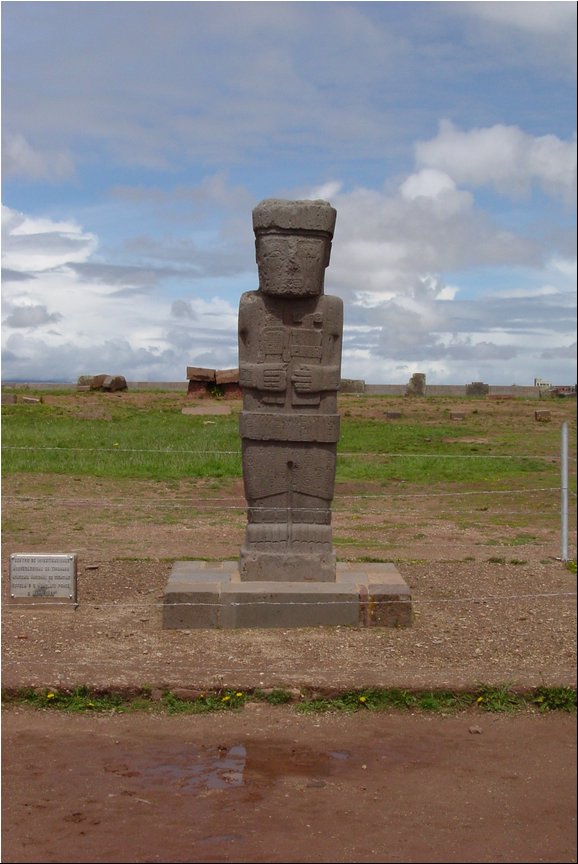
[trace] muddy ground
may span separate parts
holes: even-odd
[[[4,711],[3,734],[2,862],[250,862],[550,862],[576,862],[575,717],[568,715],[461,715],[450,717],[363,713],[300,716],[293,708],[250,704],[239,714],[191,716],[66,715],[11,708]]]

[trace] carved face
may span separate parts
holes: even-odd
[[[328,264],[331,245],[330,240],[322,237],[303,235],[262,234],[257,236],[256,247],[260,289],[265,293],[293,297],[318,295],[323,293],[324,271]]]

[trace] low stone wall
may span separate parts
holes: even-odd
[[[538,399],[544,395],[539,387],[510,385],[504,386],[490,385],[488,397],[496,397],[527,398]],[[426,384],[425,391],[426,397],[467,397],[467,385],[434,385]],[[397,385],[390,384],[380,385],[373,385],[365,384],[363,392],[367,395],[382,395],[405,396],[407,391],[407,384]]]

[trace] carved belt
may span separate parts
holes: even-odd
[[[266,441],[266,440],[283,441],[333,443],[339,441],[339,422],[340,418],[338,414],[324,415],[296,414],[276,414],[264,412],[249,412],[243,411],[240,415],[240,434],[242,438]]]

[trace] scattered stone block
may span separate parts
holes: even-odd
[[[114,392],[128,389],[128,385],[124,376],[114,376],[103,374],[90,377],[89,386],[90,390],[97,390],[107,392]],[[84,383],[80,386],[86,386]]]
[[[215,383],[216,379],[216,370],[200,367],[187,367],[187,371],[186,375],[188,380],[198,382]]]
[[[365,391],[365,381],[362,379],[343,379],[342,377],[339,387],[339,392],[349,394],[363,394]]]
[[[204,398],[210,395],[208,388],[207,383],[193,380],[189,380],[188,385],[187,392],[187,396],[193,398]]]
[[[539,422],[551,422],[551,415],[550,411],[546,410],[536,410],[534,413],[535,420]]]
[[[459,421],[464,420],[466,415],[462,412],[457,412],[453,411],[455,412],[450,412],[450,419],[455,421]]]
[[[43,401],[42,397],[41,397],[22,396],[21,399],[22,403],[27,404],[39,404],[43,402]]]
[[[237,367],[236,369],[218,370],[215,371],[215,383],[218,385],[239,384],[239,371]]]
[[[181,413],[187,415],[191,415],[195,416],[202,415],[226,415],[231,414],[231,406],[214,401],[210,401],[201,406],[187,406],[183,407]]]
[[[406,396],[425,396],[426,392],[426,375],[423,373],[414,373],[411,377],[406,388]]]
[[[209,397],[240,398],[242,394],[239,382],[239,369],[233,369],[217,370],[200,367],[187,367],[188,388],[187,395],[194,398],[202,398]]]

